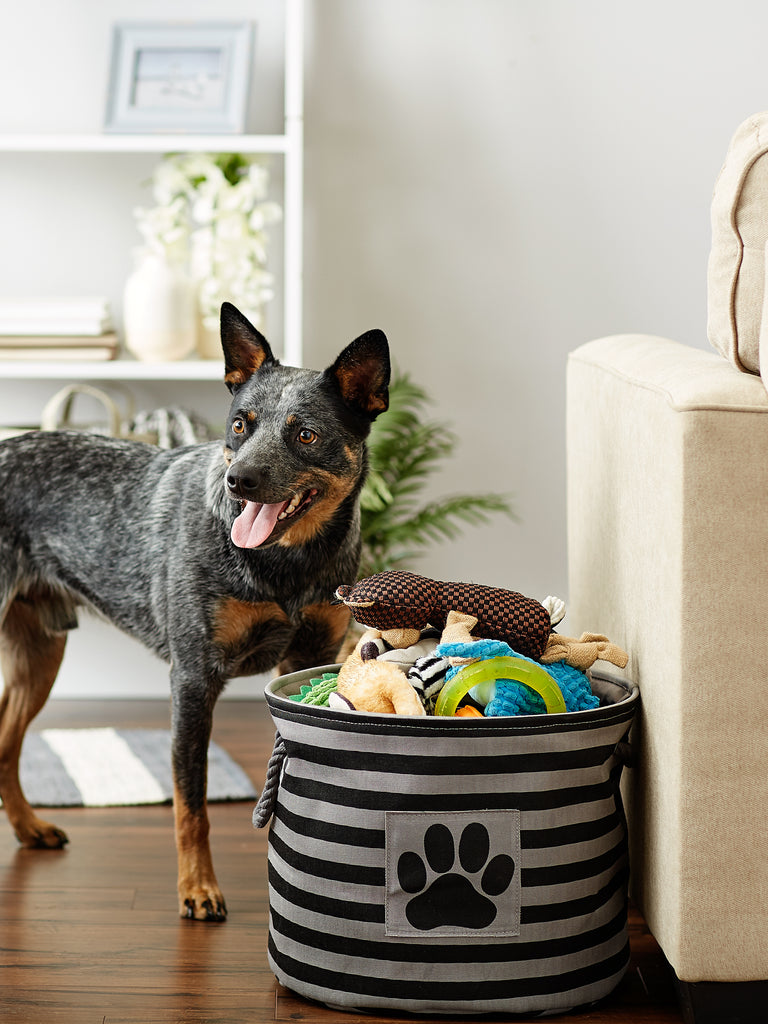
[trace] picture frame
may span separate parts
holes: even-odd
[[[244,133],[250,73],[253,26],[251,22],[191,22],[177,23],[119,22],[114,25],[105,131],[116,133]]]

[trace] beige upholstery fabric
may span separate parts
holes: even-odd
[[[740,126],[733,138],[714,191],[711,213],[712,241],[708,271],[708,332],[710,343],[740,369],[755,373],[761,373],[760,336],[764,301],[765,249],[768,238],[768,112],[754,114]],[[768,381],[768,338],[762,361],[762,376]]]
[[[639,761],[629,776],[633,890],[653,932],[682,981],[735,981],[768,979],[768,395],[760,379],[740,372],[714,353],[691,349],[660,338],[628,335],[591,342],[571,353],[568,366],[568,460],[569,632],[600,631],[631,653],[628,671],[640,686]]]

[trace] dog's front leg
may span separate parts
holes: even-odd
[[[226,920],[226,906],[214,872],[209,843],[209,825],[206,800],[207,756],[216,691],[211,692],[197,681],[192,682],[174,669],[171,674],[172,694],[172,761],[174,784],[175,833],[178,862],[178,885],[180,913],[182,917],[210,921]]]

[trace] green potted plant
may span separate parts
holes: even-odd
[[[508,496],[493,493],[452,495],[424,502],[423,491],[430,476],[454,451],[458,438],[445,422],[426,419],[425,410],[430,400],[425,390],[404,373],[395,370],[390,390],[390,407],[373,425],[369,441],[370,472],[361,496],[361,528],[363,544],[360,578],[390,569],[406,568],[418,554],[436,541],[456,539],[464,525],[481,525],[498,513],[516,519]]]

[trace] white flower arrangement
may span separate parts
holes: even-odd
[[[147,250],[164,255],[169,262],[187,268],[197,290],[200,316],[205,329],[217,332],[220,305],[224,300],[231,301],[258,327],[262,326],[262,308],[273,296],[273,277],[267,270],[268,226],[280,220],[282,212],[277,204],[267,199],[269,180],[268,169],[255,160],[238,154],[187,153],[167,155],[153,172],[152,191],[156,206],[152,208],[135,208],[134,215]]]

